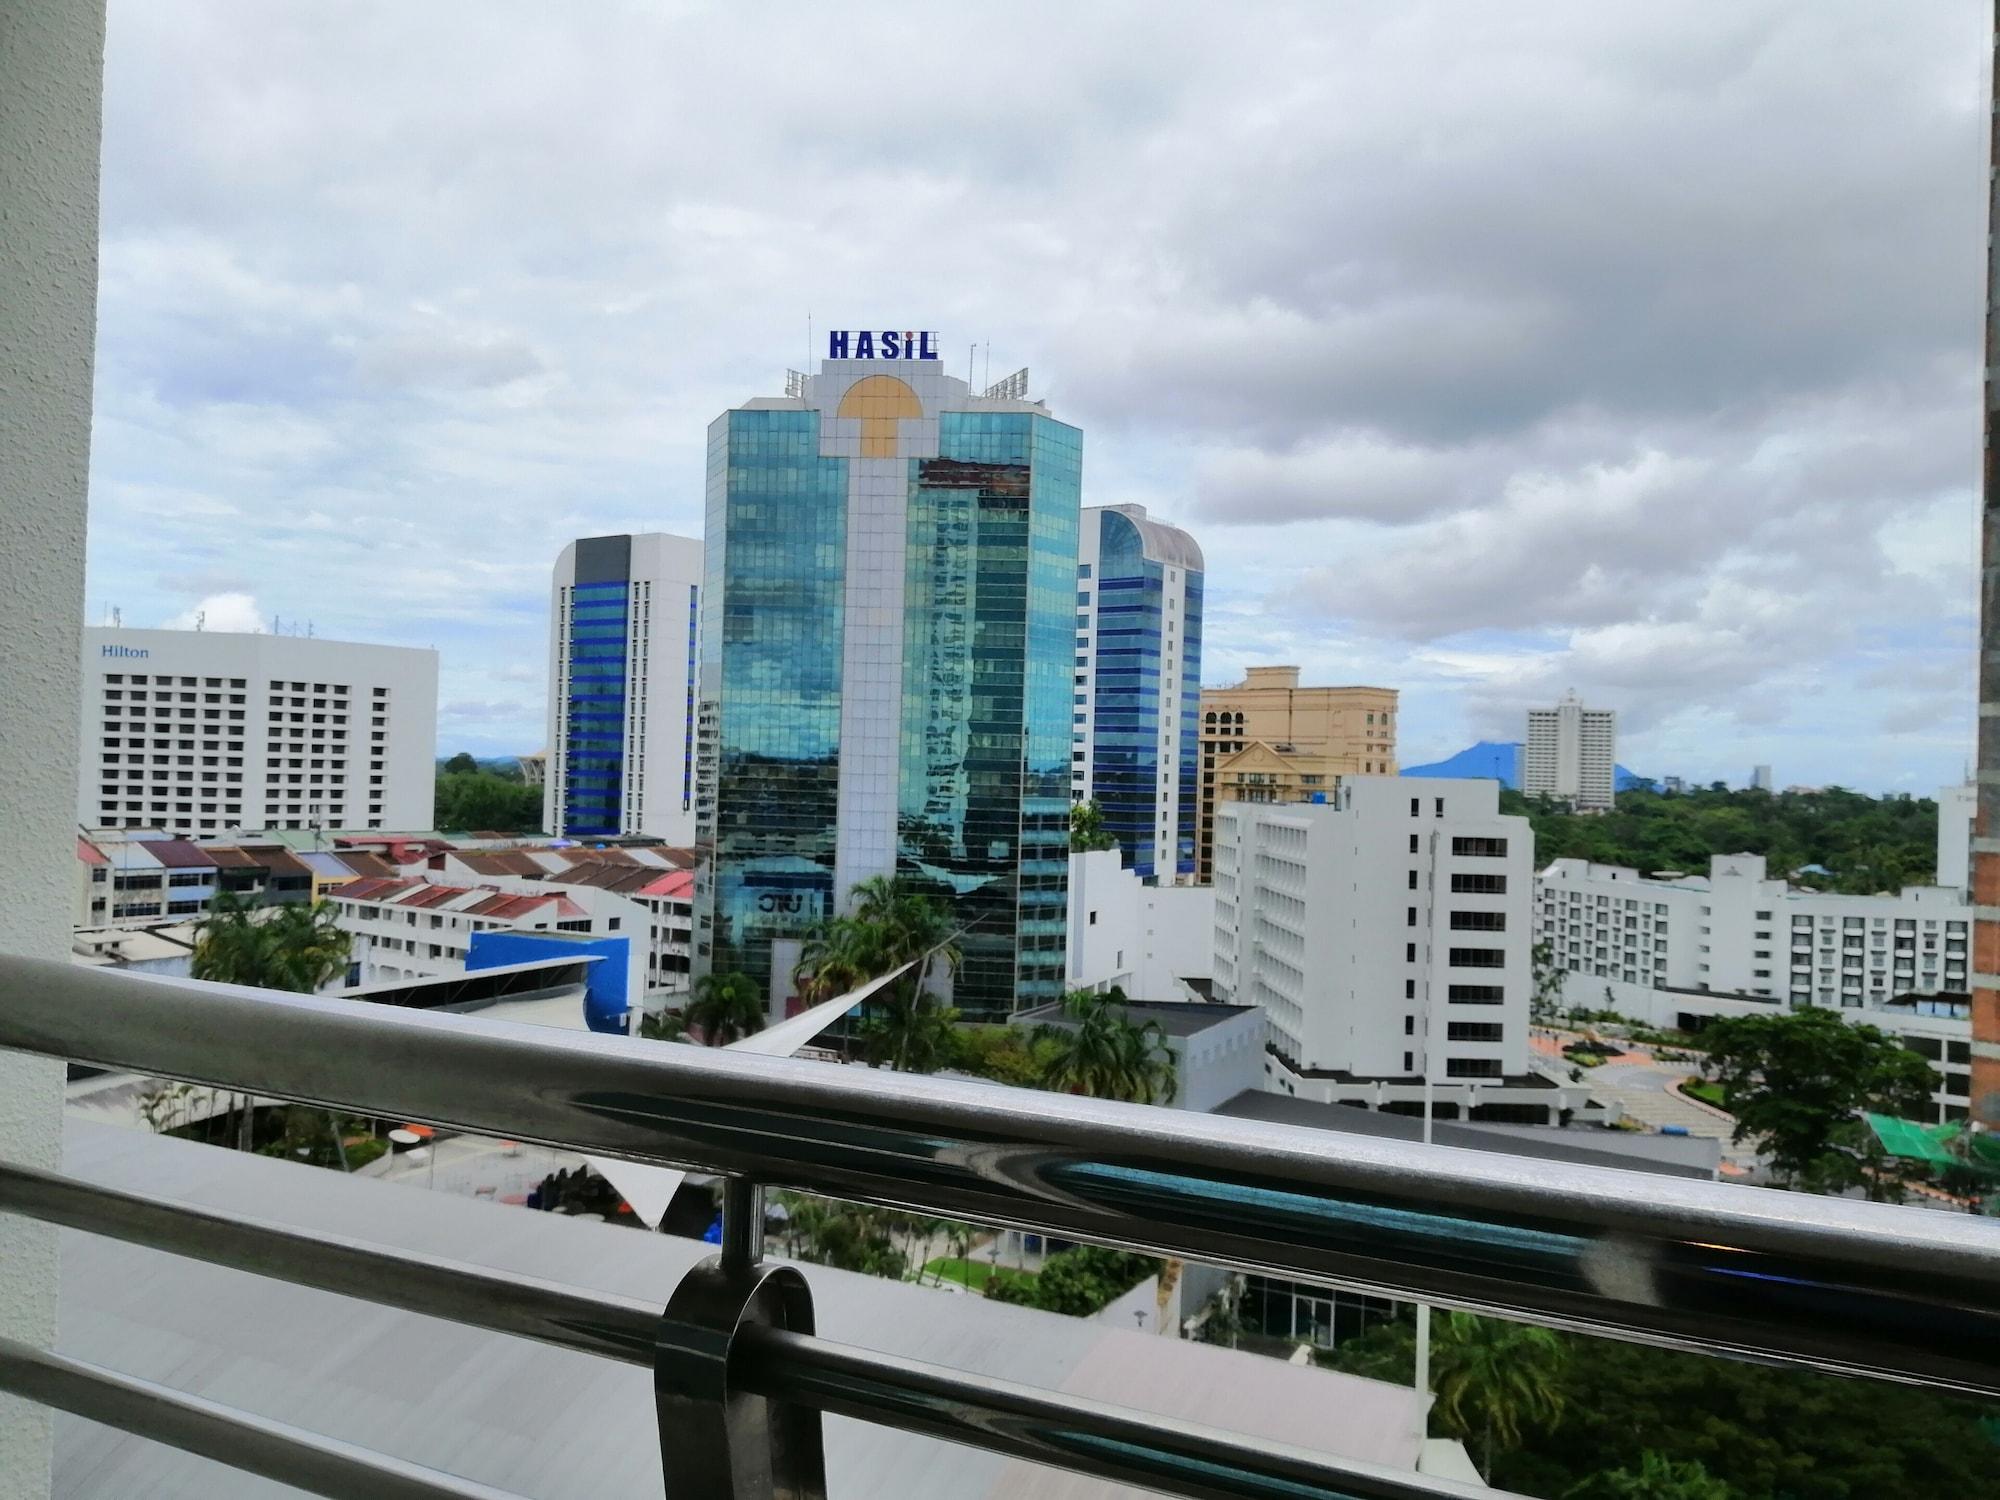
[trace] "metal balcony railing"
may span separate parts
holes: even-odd
[[[669,1496],[823,1496],[819,1414],[831,1412],[1177,1495],[1397,1500],[1490,1493],[830,1342],[814,1335],[809,1282],[796,1268],[762,1261],[762,1189],[784,1187],[1309,1280],[1677,1348],[2000,1396],[2000,1230],[1968,1217],[1440,1148],[1016,1090],[0,957],[0,1047],[378,1116],[403,1117],[596,1155],[700,1169],[727,1176],[722,1253],[684,1277],[661,1308],[112,1190],[50,1173],[0,1164],[0,1210],[652,1369]],[[501,1492],[52,1353],[0,1342],[0,1388],[321,1494],[360,1497],[494,1497]]]

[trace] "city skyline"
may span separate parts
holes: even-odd
[[[121,5],[112,11],[90,621],[115,604],[132,625],[310,618],[322,634],[441,650],[443,743],[489,755],[539,749],[547,557],[573,535],[699,529],[701,421],[807,359],[807,323],[938,327],[946,368],[997,378],[1023,363],[1095,440],[1084,502],[1138,504],[1202,537],[1211,575],[1205,684],[1230,683],[1251,663],[1298,662],[1308,681],[1386,682],[1404,692],[1403,758],[1418,763],[1494,738],[1566,685],[1618,709],[1628,765],[1703,783],[1769,761],[1790,781],[1925,793],[1958,777],[1971,752],[1971,526],[1975,428],[1982,89],[1960,6],[1910,16],[1742,6],[1630,17],[1552,5],[1531,18],[1407,13],[1294,27],[1296,50],[1189,28],[1141,59],[1083,36],[1036,85],[1037,134],[958,137],[947,154],[918,122],[957,103],[944,86],[977,18],[940,18],[916,37],[866,15],[805,18],[769,47],[768,97],[716,98],[698,57],[739,40],[730,17],[516,16],[482,36],[486,68],[437,70],[465,30],[448,11],[338,27],[307,15]],[[902,95],[803,124],[795,81],[876,42],[907,63]],[[1475,55],[1484,71],[1437,92],[1371,85]],[[1592,128],[1505,79],[1539,59]],[[902,252],[978,224],[967,259]],[[1285,194],[1272,173],[1318,173],[1325,194]],[[1225,142],[1197,128],[1218,114],[1252,120]],[[518,100],[487,90],[480,76],[535,79]],[[1167,191],[1150,167],[1165,152],[1190,166]],[[1414,131],[1441,143],[1434,160],[1404,162]],[[1258,112],[1229,104],[1258,81]]]

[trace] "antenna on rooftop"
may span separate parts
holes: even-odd
[[[205,611],[197,611],[195,623],[195,628],[197,632],[202,631],[205,626]]]
[[[114,605],[110,609],[111,623],[113,627],[119,627],[122,623],[122,612],[118,606]]]

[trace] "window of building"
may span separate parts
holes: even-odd
[[[1498,932],[1506,930],[1505,912],[1463,911],[1452,911],[1450,918],[1450,929],[1456,931],[1477,931]]]
[[[1505,857],[1507,853],[1507,840],[1503,838],[1472,836],[1454,836],[1452,843],[1452,854],[1457,857]],[[1608,898],[1599,896],[1599,904],[1608,904]]]
[[[1504,1026],[1499,1022],[1468,1022],[1452,1021],[1447,1023],[1447,1040],[1455,1042],[1500,1042],[1504,1040]]]

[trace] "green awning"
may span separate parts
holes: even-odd
[[[1882,1146],[1891,1155],[1902,1159],[1919,1160],[1938,1166],[1950,1166],[1957,1158],[1931,1133],[1931,1129],[1916,1122],[1882,1114],[1865,1113],[1864,1118]]]

